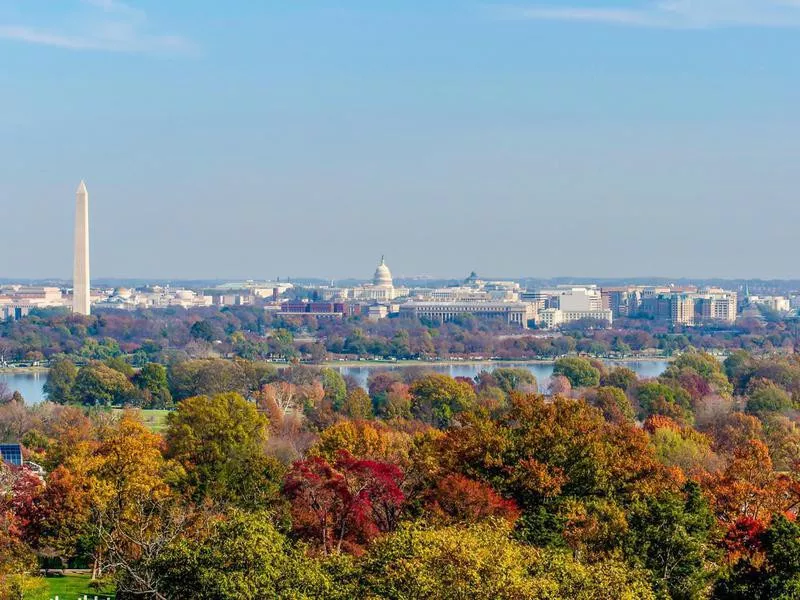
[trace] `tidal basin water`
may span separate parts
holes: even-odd
[[[453,377],[466,377],[473,378],[482,371],[491,371],[497,368],[510,367],[527,369],[535,375],[541,391],[545,391],[554,368],[553,363],[531,362],[489,362],[441,363],[421,362],[417,364],[405,363],[401,365],[387,364],[369,364],[362,366],[332,366],[343,375],[353,376],[365,389],[370,374],[377,371],[396,370],[415,368],[449,375]],[[10,391],[19,391],[29,405],[44,401],[43,386],[47,378],[46,373],[0,373],[0,382],[5,382]],[[667,367],[669,362],[665,360],[633,361],[608,361],[609,366],[625,366],[635,371],[640,378],[650,378],[659,376]]]

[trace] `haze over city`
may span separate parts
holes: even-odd
[[[3,275],[16,278],[69,277],[74,187],[84,177],[92,192],[93,272],[99,277],[202,278],[299,276],[337,278],[361,275],[385,252],[397,276],[465,276],[471,269],[497,277],[546,276],[797,277],[793,224],[800,215],[796,198],[800,124],[797,116],[800,7],[769,1],[672,3],[668,9],[653,2],[559,5],[453,2],[239,3],[71,0],[55,4],[41,0],[9,0],[0,7],[0,87],[0,160],[5,166],[0,195],[6,221],[0,252],[13,258]]]

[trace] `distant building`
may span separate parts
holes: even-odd
[[[639,311],[642,300],[642,290],[635,286],[628,287],[603,288],[601,291],[603,309],[610,309],[614,318],[626,317],[634,315]]]
[[[191,290],[166,286],[153,286],[148,288],[136,289],[121,287],[111,291],[104,299],[94,303],[98,307],[128,310],[175,307],[190,308],[207,307],[213,305],[213,297],[204,295]],[[231,305],[248,302],[241,302],[240,298],[249,298],[232,294],[227,297],[228,302],[221,305]]]
[[[613,320],[613,311],[604,305],[602,293],[594,284],[585,286],[560,286],[556,289],[542,290],[532,295],[528,293],[522,295],[523,299],[530,301],[537,311],[537,321],[540,327],[551,329],[566,324],[583,320],[593,320],[611,324]]]
[[[348,314],[348,305],[342,302],[322,302],[297,301],[283,303],[280,307],[280,314],[283,316],[313,316],[317,318],[334,318],[339,319]]]
[[[411,300],[399,305],[400,315],[427,319],[438,322],[450,321],[464,315],[471,315],[481,318],[502,318],[509,324],[527,328],[529,320],[533,320],[536,316],[530,304],[521,302],[441,302]]]
[[[749,305],[759,305],[764,306],[771,310],[778,312],[789,312],[792,308],[791,303],[789,298],[781,296],[750,296],[747,298]]]
[[[380,302],[389,302],[397,298],[407,296],[410,291],[406,288],[394,286],[392,275],[383,256],[375,272],[371,284],[365,284],[351,288],[325,287],[318,289],[321,299],[326,300],[360,300]]]
[[[556,308],[566,311],[598,311],[603,309],[603,302],[601,292],[595,285],[577,286],[566,285],[551,289],[539,290],[538,295],[544,299],[548,308]]]
[[[63,294],[61,289],[56,287],[12,285],[2,285],[0,289],[0,320],[16,320],[29,314],[32,309],[41,308],[64,307],[69,305],[69,299]]]
[[[673,325],[685,325],[690,326],[695,324],[695,302],[693,294],[682,293],[669,295],[670,311],[670,320]]]
[[[715,321],[729,323],[735,323],[737,314],[737,293],[717,289],[699,293],[694,298],[696,319],[700,321]]]
[[[610,325],[613,321],[613,315],[611,309],[589,310],[585,311],[581,310],[564,310],[556,308],[547,308],[538,312],[539,324],[542,328],[548,329],[552,329],[562,325],[580,321],[596,321],[605,323]]]

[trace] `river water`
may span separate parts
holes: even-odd
[[[43,386],[47,378],[47,373],[38,373],[14,374],[0,373],[0,381],[7,384],[9,391],[19,391],[28,404],[33,404],[38,403],[44,400]]]
[[[422,368],[455,377],[466,377],[473,378],[483,370],[491,371],[500,367],[515,367],[527,369],[535,375],[541,391],[545,391],[554,368],[552,363],[514,362],[490,363],[454,363],[442,364],[422,362],[418,364],[393,365],[389,364],[356,366],[332,366],[343,375],[353,376],[365,389],[370,373],[377,371]],[[46,380],[46,373],[33,373],[31,374],[0,374],[0,382],[5,382],[11,391],[19,391],[29,405],[44,401],[43,386]],[[668,366],[668,361],[658,360],[656,361],[615,361],[609,364],[613,366],[625,366],[635,371],[640,378],[650,378],[659,376]]]
[[[443,364],[429,363],[394,365],[375,365],[334,367],[343,375],[348,375],[354,377],[362,387],[366,387],[368,377],[372,372],[386,370],[398,370],[410,368],[419,368],[456,377],[466,377],[473,378],[482,371],[492,371],[497,368],[521,368],[531,371],[537,379],[540,391],[544,392],[547,388],[554,369],[554,363],[530,362],[495,362],[471,363],[465,362],[464,364],[452,363]],[[650,378],[659,376],[667,367],[670,362],[663,360],[653,361],[616,361],[608,362],[609,366],[622,366],[627,367],[635,371],[639,378]]]

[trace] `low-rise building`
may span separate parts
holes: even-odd
[[[452,320],[464,315],[471,315],[481,318],[502,318],[509,324],[527,328],[529,320],[535,320],[535,314],[530,304],[522,302],[443,302],[421,301],[412,300],[399,305],[400,316],[411,316],[439,322],[444,322]]]
[[[792,308],[791,303],[789,298],[782,296],[748,296],[747,300],[750,305],[759,305],[764,306],[773,311],[780,312],[789,312]]]

